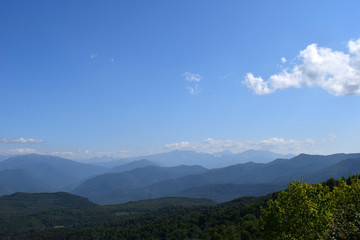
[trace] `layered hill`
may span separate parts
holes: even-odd
[[[102,173],[106,171],[106,169],[102,167],[77,162],[59,157],[35,154],[23,155],[9,158],[0,162],[0,178],[8,178],[8,181],[0,181],[0,189],[5,189],[2,194],[7,194],[19,191],[33,192],[46,191],[56,191],[66,189],[66,187],[77,183],[85,179]],[[23,186],[23,189],[18,187]]]
[[[176,150],[164,153],[142,156],[136,157],[126,158],[98,163],[98,165],[109,167],[114,167],[128,163],[145,159],[156,164],[160,166],[164,166],[168,167],[182,165],[200,165],[210,169],[211,168],[220,168],[241,163],[245,163],[250,161],[260,163],[266,163],[274,160],[280,158],[287,159],[292,157],[295,155],[288,154],[286,155],[274,153],[270,151],[250,150],[240,153],[235,154],[228,151],[221,152],[212,154],[206,153],[201,153],[193,151],[183,150]]]
[[[123,203],[129,201],[175,196],[196,197],[210,198],[217,201],[226,201],[236,197],[251,195],[258,196],[284,189],[287,183],[293,180],[302,180],[313,183],[332,178],[348,177],[350,173],[354,174],[360,171],[360,154],[337,154],[325,156],[301,154],[290,159],[277,159],[268,163],[259,163],[249,162],[216,169],[207,169],[198,165],[190,166],[183,165],[174,167],[164,167],[156,166],[154,162],[147,160],[138,160],[109,170],[102,167],[77,162],[57,157],[32,154],[30,155],[13,157],[0,162],[0,195],[9,194],[16,192],[43,192],[66,191],[86,197],[97,203],[108,204]]]
[[[132,190],[146,187],[158,182],[181,177],[193,174],[200,174],[205,172],[208,170],[200,166],[188,166],[183,165],[175,167],[166,167],[150,166],[136,169],[129,171],[117,173],[109,173],[100,175],[88,180],[72,190],[72,193],[87,197],[93,201],[98,203],[107,204],[124,202],[134,200],[148,199],[152,197],[142,197],[138,199],[132,197]],[[119,199],[123,199],[120,202]]]
[[[200,173],[188,173],[181,176],[174,177],[169,177],[168,173],[163,172],[165,168],[157,167],[155,172],[153,168],[143,168],[130,171],[115,175],[104,175],[91,179],[75,188],[73,193],[87,197],[93,201],[99,203],[118,203],[133,200],[137,200],[170,196],[205,197],[220,201],[226,201],[235,197],[246,196],[259,196],[286,188],[287,183],[292,180],[303,180],[311,182],[317,181],[323,181],[331,177],[346,177],[351,173],[355,173],[360,167],[360,154],[336,154],[327,156],[302,154],[291,159],[278,159],[267,164],[250,162],[217,169],[208,170]]]
[[[150,166],[158,166],[157,164],[146,159],[142,159],[140,160],[136,160],[132,162],[121,165],[111,168],[111,172],[123,172],[132,170],[138,168]]]

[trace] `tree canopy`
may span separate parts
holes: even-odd
[[[260,225],[263,230],[265,239],[296,239],[300,240],[315,239],[360,239],[360,184],[359,175],[354,176],[350,176],[348,180],[341,179],[335,183],[330,180],[323,184],[309,184],[299,181],[290,183],[287,190],[278,193],[277,197],[272,199],[268,200],[267,205],[261,209]]]

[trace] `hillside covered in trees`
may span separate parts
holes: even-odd
[[[178,198],[171,198],[130,202],[126,204],[102,206],[91,204],[86,200],[70,194],[60,193],[57,197],[66,198],[69,205],[63,204],[59,206],[57,202],[46,200],[40,195],[36,196],[17,194],[0,198],[1,205],[8,204],[7,211],[2,208],[1,213],[2,223],[7,222],[8,229],[2,228],[1,233],[2,239],[360,239],[360,184],[359,175],[339,180],[329,179],[325,183],[309,184],[300,181],[296,182],[291,182],[286,190],[261,197],[243,197],[225,203],[215,204],[214,202],[202,199]],[[33,199],[37,198],[48,203],[43,208],[35,207],[26,213],[19,213],[20,198]],[[16,224],[24,226],[24,224],[33,228],[16,229]],[[16,204],[9,205],[9,201],[15,199]],[[71,203],[70,199],[74,199],[75,203]],[[82,201],[85,205],[81,206]]]

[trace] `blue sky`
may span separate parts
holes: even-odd
[[[121,157],[181,149],[208,152],[227,150],[239,152],[251,149],[261,149],[284,153],[311,153],[360,152],[360,24],[360,3],[356,1],[176,1],[6,1],[0,2],[0,151],[2,155],[34,152],[76,158],[103,156]]]

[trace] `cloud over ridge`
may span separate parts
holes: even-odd
[[[15,149],[10,149],[0,150],[0,155],[6,155],[4,156],[11,155],[24,155],[28,154],[37,153],[37,150],[29,148],[19,148]]]
[[[269,94],[281,89],[292,88],[313,87],[317,86],[322,88],[331,94],[337,96],[341,96],[360,95],[360,39],[356,40],[350,40],[348,43],[348,53],[333,50],[329,48],[319,47],[315,44],[308,45],[304,50],[300,51],[298,58],[301,62],[290,69],[288,68],[283,69],[280,73],[270,76],[268,80],[265,80],[261,77],[256,77],[251,73],[247,73],[244,82],[255,94],[260,95]]]
[[[310,139],[303,140],[287,139],[274,137],[272,138],[256,141],[248,140],[244,141],[226,140],[217,140],[212,138],[208,138],[203,140],[199,142],[190,142],[186,141],[175,143],[170,144],[166,144],[162,149],[168,151],[175,150],[191,150],[201,152],[212,153],[224,151],[229,150],[235,153],[242,152],[248,150],[268,150],[286,154],[289,153],[300,153],[305,151],[309,148],[314,145],[314,140]]]

